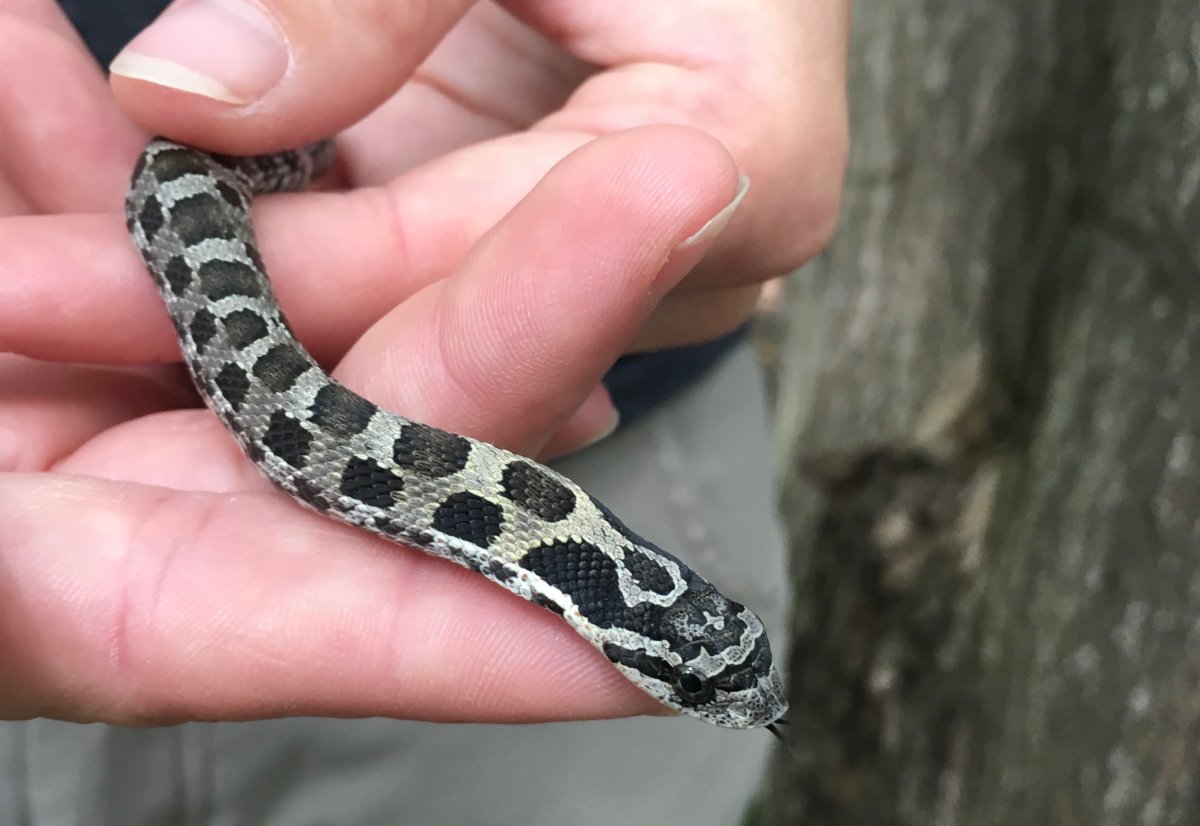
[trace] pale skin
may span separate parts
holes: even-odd
[[[263,0],[273,23],[254,37],[286,36],[282,52],[265,51],[252,65],[201,76],[199,0],[181,0],[118,61],[110,84],[51,0],[1,0],[0,10],[0,247],[0,666],[0,715],[138,724],[308,714],[492,721],[598,718],[662,712],[559,619],[450,564],[344,528],[298,508],[264,482],[186,385],[168,319],[125,233],[120,207],[132,164],[149,134],[159,133],[217,151],[253,153],[338,134],[342,160],[321,192],[259,199],[255,210],[265,261],[299,337],[342,381],[386,408],[534,456],[574,450],[612,429],[615,411],[598,381],[622,352],[707,340],[742,323],[762,283],[806,261],[826,243],[835,226],[846,148],[844,73],[848,8],[841,0],[513,0],[508,3]],[[748,194],[729,219],[742,174],[752,181]]]

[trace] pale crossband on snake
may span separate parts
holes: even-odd
[[[295,339],[269,284],[251,226],[250,201],[254,193],[302,189],[328,166],[334,152],[330,143],[248,159],[214,156],[158,138],[150,143],[137,164],[126,202],[127,226],[159,289],[177,332],[185,362],[201,395],[261,471],[280,488],[309,507],[392,540],[449,559],[558,614],[640,688],[669,707],[720,726],[739,728],[772,727],[786,708],[781,680],[761,620],[749,609],[727,598],[675,557],[630,531],[610,511],[565,477],[522,456],[386,412],[333,380]]]

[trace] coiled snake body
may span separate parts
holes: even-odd
[[[303,189],[333,158],[330,143],[250,159],[215,156],[158,138],[148,145],[137,165],[126,203],[127,226],[159,289],[178,334],[184,359],[200,393],[252,460],[271,481],[305,505],[388,538],[458,562],[519,595],[556,612],[638,686],[671,708],[724,727],[766,727],[785,711],[781,682],[760,618],[726,597],[676,558],[637,535],[569,479],[524,457],[387,412],[331,379],[294,338],[269,285],[250,224],[250,200],[253,193]]]

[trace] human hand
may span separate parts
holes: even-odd
[[[740,325],[754,305],[760,284],[805,262],[825,244],[835,225],[846,153],[845,60],[849,0],[709,0],[509,0],[505,2],[366,0],[321,3],[308,0],[179,0],[113,63],[113,87],[122,106],[144,129],[208,148],[242,155],[277,149],[340,133],[343,184],[384,187],[373,231],[362,233],[351,294],[385,300],[361,306],[320,302],[324,323],[336,330],[359,331],[397,296],[389,286],[399,265],[419,283],[430,283],[451,273],[468,249],[560,159],[596,136],[643,124],[674,123],[699,128],[721,141],[753,184],[735,219],[706,259],[659,304],[626,349],[650,349],[711,339]],[[355,214],[307,227],[320,249],[344,249]],[[297,262],[297,277],[318,282],[323,259]],[[301,328],[308,322],[303,304],[295,309]]]
[[[146,136],[122,117],[97,70],[51,2],[13,0],[0,16],[0,146],[0,352],[0,385],[0,527],[0,718],[42,716],[134,724],[312,714],[513,721],[613,716],[662,711],[557,618],[442,560],[402,549],[303,511],[267,487],[208,412],[196,408],[177,367],[150,364],[179,358],[166,316],[127,236],[119,208],[132,163]],[[572,151],[432,282],[394,265],[368,236],[392,217],[389,195],[378,189],[264,198],[255,213],[265,257],[303,340],[337,365],[337,377],[387,407],[527,453],[577,443],[609,423],[598,380],[659,299],[704,255],[720,226],[709,224],[737,190],[737,169],[721,146],[694,130],[662,127],[621,132]],[[354,281],[364,263],[375,263],[375,282]],[[361,328],[347,320],[366,311]]]

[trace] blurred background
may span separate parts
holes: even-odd
[[[1193,0],[1067,2],[894,0],[856,3],[850,62],[853,147],[839,232],[824,256],[765,294],[755,332],[773,392],[781,508],[789,532],[793,588],[790,758],[778,751],[752,824],[1192,824],[1200,822],[1200,228],[1200,10]]]

